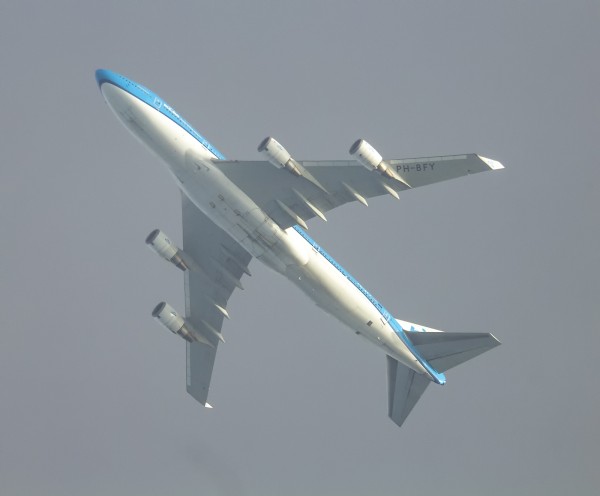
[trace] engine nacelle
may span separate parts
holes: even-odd
[[[266,156],[270,163],[279,168],[284,168],[291,172],[297,176],[302,176],[302,167],[291,156],[283,146],[272,137],[267,137],[258,145],[258,151],[262,153]]]
[[[373,146],[363,139],[358,139],[350,148],[349,153],[360,163],[369,170],[377,170],[381,173],[390,177],[395,177],[393,173],[386,163],[383,160],[382,156],[377,152]]]
[[[162,325],[175,334],[179,335],[188,342],[193,342],[198,341],[210,344],[208,341],[192,331],[190,326],[186,322],[184,318],[180,315],[166,302],[161,302],[156,306],[152,312],[152,316],[159,321]]]
[[[188,269],[181,255],[182,253],[180,249],[173,243],[170,240],[163,232],[158,229],[154,229],[147,237],[145,242],[151,249],[161,257],[170,262],[180,269],[184,271]]]

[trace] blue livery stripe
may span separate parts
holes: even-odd
[[[155,109],[167,117],[187,132],[199,142],[216,157],[221,160],[225,160],[225,156],[183,119],[178,113],[156,94],[143,86],[117,73],[104,69],[100,69],[96,71],[96,78],[99,88],[103,83],[108,83],[118,87],[134,96]]]
[[[419,353],[410,340],[403,329],[393,316],[347,271],[324,250],[300,227],[296,225],[292,228],[297,232],[320,254],[333,266],[341,273],[370,301],[392,328],[396,334],[411,352],[422,366],[428,371],[438,384],[446,384],[446,379],[444,374],[436,371]]]

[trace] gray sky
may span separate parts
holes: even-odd
[[[598,161],[600,9],[597,2],[358,2],[350,1],[164,2],[102,1],[4,2],[0,14],[1,111],[0,226],[0,492],[4,495],[327,495],[595,495],[599,482],[600,445],[598,385],[600,237],[598,227],[600,170]],[[387,197],[331,212],[328,224],[311,221],[310,234],[398,317],[451,331],[494,331],[504,346],[449,372],[446,387],[430,387],[401,430],[387,418],[385,357],[315,307],[284,279],[254,261],[245,291],[233,296],[211,387],[212,411],[206,411],[185,393],[184,342],[153,323],[150,312],[160,299],[184,309],[182,275],[144,247],[144,236],[156,226],[181,239],[180,196],[165,167],[130,136],[111,114],[95,84],[94,70],[102,66],[124,74],[156,91],[229,158],[257,159],[256,145],[268,134],[277,137],[298,159],[345,158],[353,140],[363,136],[388,158],[476,152],[504,162],[506,171],[483,174],[406,193],[399,202]]]

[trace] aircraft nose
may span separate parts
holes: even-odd
[[[101,84],[106,81],[106,70],[102,69],[99,69],[95,71],[95,77],[99,88],[100,86],[101,88]]]
[[[116,73],[113,72],[105,69],[98,69],[95,73],[96,80],[99,88],[100,88],[103,83],[106,82],[112,83],[114,84]]]

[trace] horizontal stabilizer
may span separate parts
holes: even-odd
[[[391,419],[399,426],[401,426],[431,381],[426,376],[418,374],[411,369],[401,364],[390,356],[387,356],[388,388],[388,403],[389,407],[388,414]]]
[[[406,334],[417,350],[420,355],[438,372],[443,372],[501,344],[491,333],[457,333],[435,332],[407,332]]]

